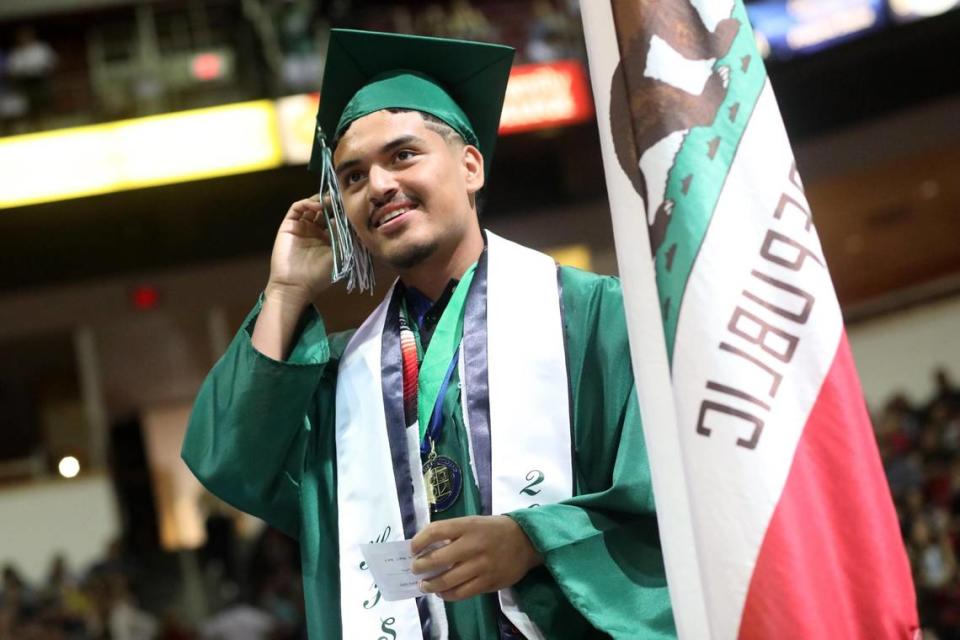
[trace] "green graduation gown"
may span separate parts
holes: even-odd
[[[510,513],[546,561],[514,586],[519,604],[550,640],[595,638],[656,639],[676,637],[660,546],[649,467],[632,373],[621,290],[619,280],[561,266],[560,276],[575,452],[576,495],[565,502]],[[259,303],[202,385],[192,413],[182,451],[183,460],[210,491],[237,508],[261,518],[299,540],[309,634],[311,640],[332,640],[341,638],[334,413],[338,363],[352,332],[327,334],[321,317],[310,308],[288,360],[280,363],[257,352],[250,343]],[[465,475],[463,493],[455,505],[434,519],[480,514],[480,499],[468,460],[468,437],[462,416],[458,381],[454,380],[444,397],[443,428],[438,450],[457,461]],[[446,604],[451,640],[493,640],[499,637],[493,595]]]

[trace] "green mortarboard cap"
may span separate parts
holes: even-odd
[[[485,170],[489,172],[514,50],[504,45],[419,36],[338,29],[332,29],[330,36],[317,120],[318,132],[326,136],[328,145],[353,120],[378,110],[389,108],[404,108],[428,113],[447,123],[469,143],[478,147],[484,157]],[[314,144],[310,165],[311,169],[320,170],[321,145],[318,138]]]
[[[447,123],[469,143],[477,146],[484,158],[485,175],[489,174],[514,49],[503,45],[427,37],[349,30],[333,29],[330,35],[313,148],[309,168],[320,173],[320,201],[325,202],[324,213],[330,234],[334,261],[333,280],[347,279],[347,290],[373,291],[374,278],[372,258],[359,241],[346,216],[333,166],[331,143],[354,120],[379,110],[391,108],[410,109],[428,113]]]

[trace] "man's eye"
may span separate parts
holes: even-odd
[[[396,155],[396,159],[399,161],[403,161],[408,160],[414,157],[415,153],[409,150],[400,150]]]
[[[363,173],[359,171],[355,171],[350,173],[346,175],[345,181],[346,185],[351,185],[355,184],[360,181],[363,177]]]

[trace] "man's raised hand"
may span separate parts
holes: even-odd
[[[319,200],[316,196],[293,203],[281,223],[274,245],[271,260],[270,276],[264,292],[264,301],[251,338],[253,346],[261,353],[276,360],[284,360],[291,349],[298,323],[304,311],[331,283],[333,257],[329,235]]]
[[[292,203],[281,224],[272,251],[270,276],[267,287],[267,297],[272,295],[294,300],[303,306],[315,301],[319,295],[330,286],[333,260],[329,234],[319,199],[315,196]]]

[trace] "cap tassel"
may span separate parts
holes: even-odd
[[[321,148],[322,163],[319,196],[330,237],[334,263],[332,277],[333,283],[347,278],[347,292],[357,289],[362,292],[369,291],[372,295],[375,281],[372,257],[360,241],[347,218],[333,165],[332,150],[327,146],[325,134],[318,128],[318,138]]]

